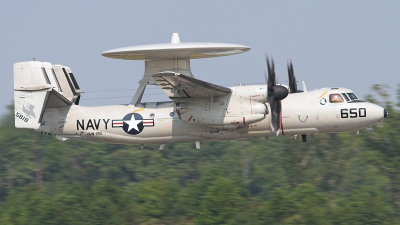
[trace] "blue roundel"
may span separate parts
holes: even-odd
[[[143,118],[140,114],[136,113],[130,113],[126,115],[125,115],[123,119],[123,125],[122,127],[125,132],[129,134],[134,135],[141,133],[144,127],[143,122]]]

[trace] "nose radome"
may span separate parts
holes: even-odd
[[[379,122],[383,120],[387,117],[388,113],[386,109],[378,105],[371,103],[367,103],[369,104],[365,105],[366,109],[367,121],[368,119],[370,123],[371,121],[371,125]]]

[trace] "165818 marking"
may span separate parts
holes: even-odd
[[[22,120],[27,123],[29,120],[30,119],[26,117],[18,112],[16,113],[16,117]]]

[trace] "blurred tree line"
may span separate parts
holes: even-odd
[[[71,140],[59,142],[55,138],[25,129],[15,129],[13,108],[2,118],[0,128],[0,225],[15,224],[142,224],[255,224],[344,224],[400,224],[400,111],[400,91],[397,104],[390,101],[385,86],[375,84],[373,95],[366,96],[368,100],[384,106],[389,112],[388,118],[375,126],[360,131],[358,136],[356,132],[317,135],[304,143],[289,136],[272,138],[267,141],[263,138],[224,142],[204,141],[200,150],[196,150],[193,143],[167,144],[163,151],[159,151],[157,145],[145,145],[143,151],[136,145],[124,145],[97,143]]]

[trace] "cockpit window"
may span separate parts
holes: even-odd
[[[351,100],[355,100],[358,99],[356,95],[353,93],[347,93],[348,97],[349,96]]]
[[[349,102],[350,100],[348,96],[347,97],[346,93],[342,93],[343,98],[347,101]]]
[[[342,97],[340,94],[336,93],[337,94],[331,94],[329,95],[329,99],[330,103],[340,103],[344,102],[343,98]]]

